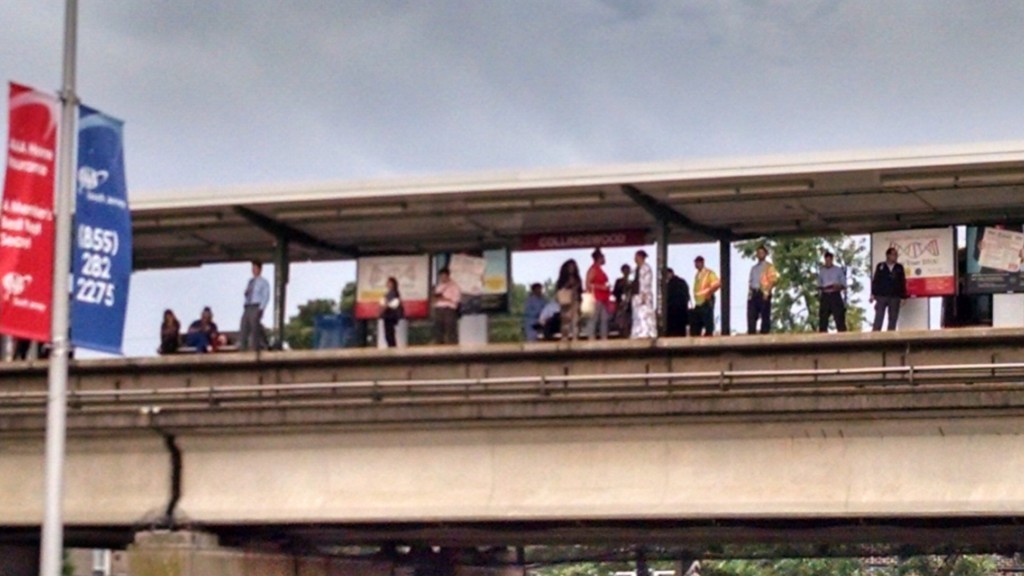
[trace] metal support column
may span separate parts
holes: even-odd
[[[670,225],[667,220],[663,219],[659,221],[659,234],[657,246],[657,258],[658,266],[656,275],[658,295],[657,318],[658,334],[661,336],[667,334],[667,307],[666,270],[668,266],[668,254]]]
[[[290,262],[288,252],[289,240],[287,236],[279,234],[276,241],[275,252],[274,311],[274,324],[273,329],[276,337],[270,348],[279,350],[283,349],[287,294],[287,286],[289,279]]]
[[[720,256],[720,278],[722,285],[720,292],[721,296],[720,300],[721,308],[721,335],[731,335],[731,243],[726,240],[719,240]]]
[[[646,549],[641,546],[636,549],[636,576],[651,576],[647,559]]]

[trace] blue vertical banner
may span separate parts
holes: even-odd
[[[131,218],[127,198],[123,151],[123,122],[81,105],[79,111],[73,263],[73,284],[70,333],[72,345],[115,354],[121,354],[132,262]]]

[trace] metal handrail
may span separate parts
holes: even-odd
[[[848,384],[864,387],[872,384],[868,377],[902,376],[898,381],[887,377],[877,385],[889,387],[902,382],[922,386],[922,377],[947,376],[951,378],[977,373],[990,380],[1024,371],[1024,363],[992,363],[987,364],[962,364],[771,370],[746,370],[574,375],[556,375],[437,379],[377,380],[185,387],[88,390],[68,390],[68,399],[74,405],[101,403],[130,404],[163,399],[178,402],[221,402],[234,399],[272,401],[328,393],[339,398],[352,397],[377,401],[449,396],[454,394],[479,396],[517,394],[539,395],[567,395],[597,392],[622,394],[668,390],[677,393],[687,390],[714,390],[725,393],[738,387],[767,391]],[[22,405],[46,402],[47,391],[0,391],[0,411],[5,402]],[[667,383],[661,386],[651,386],[651,381]]]

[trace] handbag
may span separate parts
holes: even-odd
[[[396,321],[401,320],[404,316],[404,306],[398,298],[385,302],[381,312],[381,318],[387,320],[392,320]]]
[[[556,291],[556,302],[561,306],[570,306],[574,302],[575,298],[575,291],[569,288],[563,288]]]
[[[582,295],[582,298],[580,311],[582,316],[590,316],[596,313],[596,307],[598,304],[593,293],[587,292]]]

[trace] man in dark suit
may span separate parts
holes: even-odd
[[[685,280],[674,274],[674,270],[668,267],[665,271],[667,280],[666,285],[667,302],[666,331],[666,336],[686,336],[689,322],[688,311],[690,296],[689,286]]]
[[[895,247],[889,247],[886,252],[886,260],[876,266],[872,277],[870,302],[875,304],[875,313],[873,325],[873,331],[880,331],[885,314],[888,312],[888,319],[887,330],[896,330],[902,300],[907,297],[906,278],[903,266],[897,262],[898,253]]]

